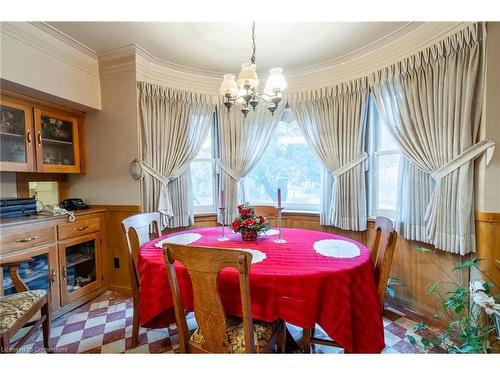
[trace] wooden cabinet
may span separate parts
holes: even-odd
[[[71,117],[60,112],[44,110],[38,108],[34,108],[34,118],[36,137],[36,163],[38,172],[47,172],[76,173],[80,172],[79,133],[78,121],[76,117]]]
[[[28,249],[21,254],[15,255],[8,259],[13,260],[31,258],[32,261],[22,263],[19,268],[19,274],[21,279],[25,282],[29,289],[36,290],[45,290],[51,294],[51,305],[53,311],[58,310],[60,306],[59,271],[57,253],[57,246],[53,244],[44,246]],[[8,269],[5,268],[1,276],[3,279],[3,294],[7,295],[15,293],[15,289]]]
[[[33,171],[35,166],[34,156],[33,139],[32,108],[27,105],[0,99],[0,171]]]
[[[43,172],[66,173],[82,173],[83,147],[82,137],[83,131],[83,113],[47,107],[47,104],[7,96],[2,93],[0,100],[0,171],[19,172]]]
[[[104,288],[102,239],[104,234],[101,223],[104,213],[103,209],[92,209],[76,212],[76,221],[70,223],[66,217],[36,217],[8,219],[0,221],[0,260],[15,260],[32,258],[33,261],[23,263],[19,269],[19,274],[30,288],[48,290],[51,295],[52,311],[56,317],[89,300],[101,292]],[[0,275],[0,295],[14,293],[15,290],[10,277],[8,268],[4,268]]]
[[[100,245],[100,239],[99,234],[91,234],[89,235],[81,236],[59,243],[59,263],[62,277],[61,284],[61,303],[64,305],[77,299],[92,291],[100,288],[102,284]]]

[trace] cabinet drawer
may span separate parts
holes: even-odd
[[[78,219],[77,221],[70,223],[58,224],[58,236],[59,240],[70,238],[81,235],[82,235],[100,231],[100,217],[92,217],[94,218]]]
[[[26,226],[21,230],[2,232],[0,235],[0,247],[5,253],[34,247],[43,244],[53,242],[56,240],[55,231],[55,226],[37,227],[32,227]]]

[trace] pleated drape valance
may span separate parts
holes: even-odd
[[[319,100],[322,99],[340,96],[357,92],[366,92],[369,88],[369,84],[368,77],[363,77],[355,79],[349,81],[340,83],[336,85],[292,93],[284,96],[284,100],[289,106],[299,102]]]
[[[422,69],[430,64],[434,64],[439,60],[445,59],[450,56],[458,54],[461,50],[479,48],[481,43],[485,40],[486,32],[484,23],[476,23],[448,37],[425,49],[405,58],[397,63],[390,65],[371,74],[369,78],[370,86],[395,77],[409,74],[413,71]]]
[[[198,104],[204,104],[215,105],[217,102],[217,96],[191,92],[187,91],[141,81],[137,83],[139,95],[143,98],[152,98],[178,102]]]

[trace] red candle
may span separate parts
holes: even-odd
[[[224,196],[224,190],[222,189],[220,193],[220,199],[221,199],[220,203],[220,207],[223,208],[225,207]]]
[[[283,207],[281,205],[281,190],[279,187],[277,192],[278,198],[278,208],[279,208]]]

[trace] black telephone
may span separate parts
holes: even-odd
[[[87,209],[90,207],[84,203],[82,199],[76,198],[70,198],[64,200],[60,203],[60,207],[66,210],[72,211],[79,210]]]

